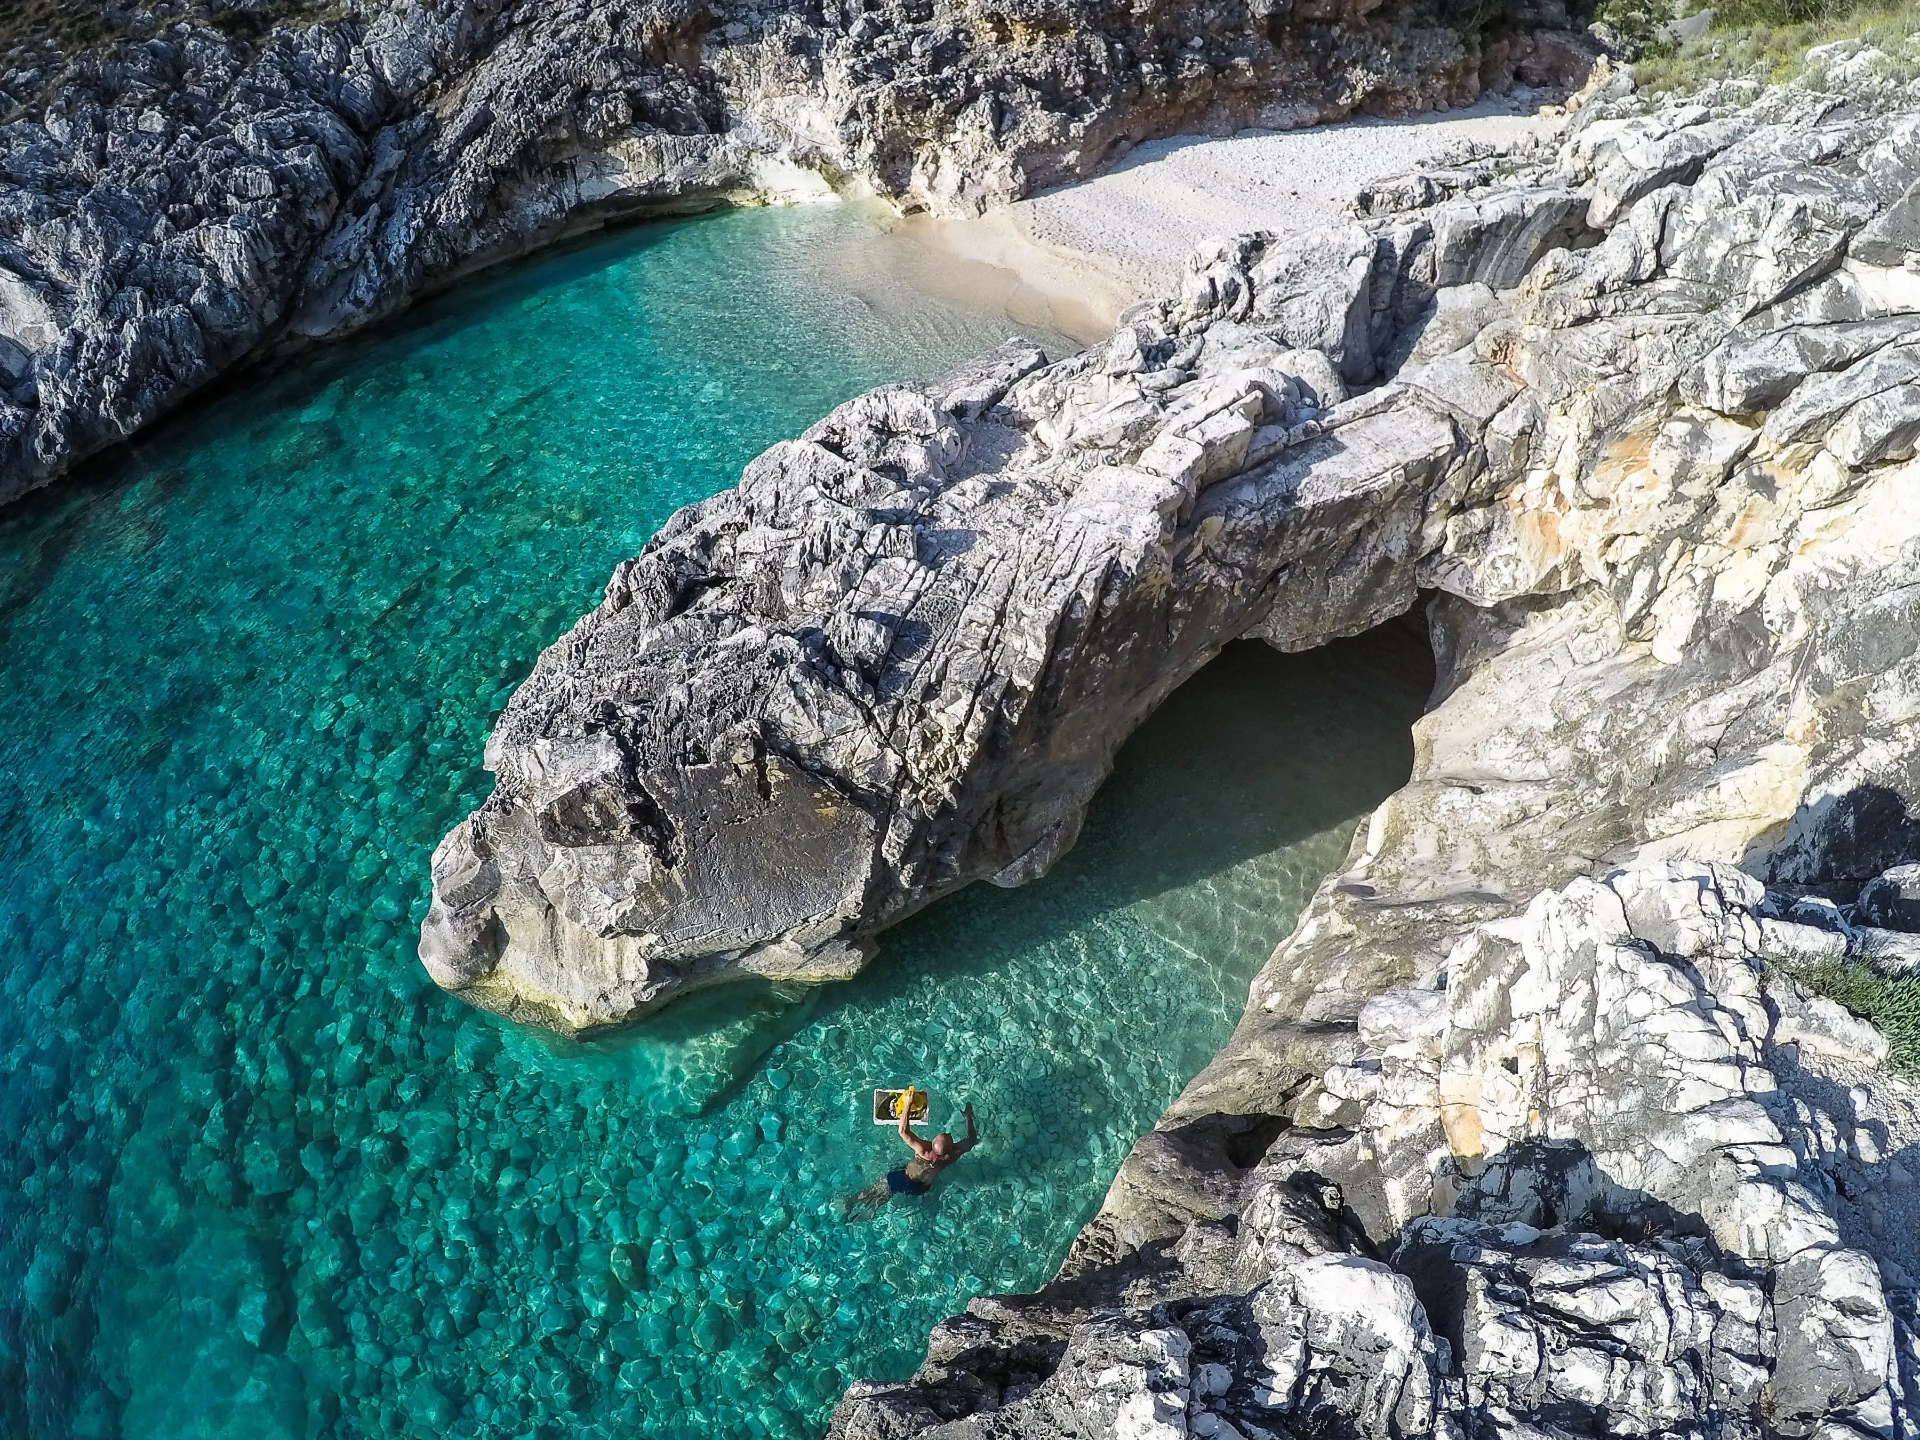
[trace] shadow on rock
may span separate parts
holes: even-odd
[[[1756,847],[1745,857],[1742,866],[1771,885],[1800,888],[1850,903],[1864,884],[1888,869],[1911,862],[1920,852],[1920,823],[1903,794],[1885,784],[1863,784],[1802,806],[1790,819],[1776,842]]]

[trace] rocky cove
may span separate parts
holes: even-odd
[[[995,9],[947,2],[711,5],[702,0],[569,0],[563,4],[478,1],[138,0],[105,8],[121,42],[75,53],[29,28],[0,71],[0,500],[42,484],[82,457],[131,434],[240,361],[349,332],[477,269],[615,218],[678,213],[836,186],[874,192],[909,207],[964,214],[1101,168],[1146,137],[1462,104],[1490,86],[1576,86],[1598,51],[1556,1],[1511,0],[1461,17],[1421,0],[1289,5],[1156,5],[1116,13],[1081,0]]]
[[[1346,225],[1206,245],[1179,293],[1135,306],[1108,341],[1063,359],[1016,340],[946,373],[797,413],[731,490],[626,524],[601,602],[518,678],[491,673],[490,796],[471,778],[423,813],[387,752],[406,716],[361,720],[363,640],[308,723],[351,742],[379,804],[346,816],[324,900],[298,857],[325,826],[271,815],[289,764],[183,766],[141,717],[197,714],[193,682],[159,672],[151,702],[70,730],[70,845],[140,812],[135,794],[79,784],[94,737],[181,783],[153,813],[185,837],[196,794],[251,809],[206,817],[230,861],[168,861],[220,897],[181,939],[219,958],[205,1003],[130,982],[120,965],[151,882],[129,868],[117,906],[61,901],[73,861],[18,891],[17,938],[63,932],[78,972],[36,958],[16,987],[62,1021],[16,1045],[20,1193],[84,1197],[7,1254],[23,1300],[3,1355],[22,1423],[93,1433],[808,1429],[849,1436],[1915,1434],[1915,1094],[1881,1033],[1808,985],[1912,973],[1911,585],[1917,126],[1902,97],[1729,86],[1660,106],[1619,78],[1593,88],[1560,134],[1367,188]],[[555,11],[553,23],[411,10],[205,53],[254,87],[268,61],[372,97],[330,150],[261,123],[234,135],[352,173],[373,117],[393,117],[344,207],[318,185],[298,227],[267,233],[241,286],[204,268],[213,220],[91,201],[113,174],[147,178],[186,87],[106,74],[90,115],[103,143],[32,148],[67,121],[57,105],[9,132],[47,185],[14,191],[12,427],[19,487],[146,421],[235,360],[362,323],[478,264],[607,216],[791,184],[796,157],[916,204],[964,208],[1069,174],[1157,128],[1245,121],[1303,32],[1270,21],[1228,85],[1202,35],[1179,93],[1074,76],[1077,105],[1014,104],[1026,61],[999,70],[971,151],[939,22],[848,20],[846,49],[757,17],[713,25],[726,64],[690,67],[688,29],[646,32],[633,86],[715,100],[708,128],[643,107],[603,132],[513,124],[605,13]],[[1274,758],[1259,740],[1408,687],[1403,625],[1425,632],[1436,672],[1405,784],[1305,805],[1322,823],[1219,853],[1246,970],[1189,968],[1222,941],[1173,910],[1091,908],[1056,933],[1047,910],[1116,856],[1099,815],[1129,793],[1126,744]],[[955,1085],[1000,1084],[1005,1114],[1045,1111],[991,1205],[888,1214],[886,1244],[852,1250],[786,1203],[853,1177],[834,1090],[857,1065],[929,1066],[985,1034]],[[1418,15],[1347,16],[1335,44],[1435,44],[1398,79],[1306,92],[1300,116],[1472,91],[1582,46],[1529,34],[1460,68]],[[924,938],[964,913],[1065,940],[1030,982],[916,1034],[958,958]],[[853,65],[895,29],[941,98],[895,114],[850,83],[834,150],[793,95],[834,94],[832,65],[759,89],[769,32],[799,61]],[[369,836],[399,804],[416,861],[444,824],[419,951],[432,978],[514,1025],[426,996],[404,958],[408,905]],[[95,1231],[169,1286],[191,1344],[127,1350],[139,1328],[93,1272]],[[1188,1048],[1075,1070],[1143,1014]],[[370,589],[371,618],[432,612],[465,576]],[[123,1061],[192,1053],[141,1118]],[[132,491],[106,535],[142,554],[169,532]],[[711,1115],[671,1135],[634,1117],[636,1093]],[[1244,1014],[1209,1064],[1190,1047],[1251,978]],[[295,215],[267,171],[238,231]],[[917,1280],[949,1253],[1020,1263]],[[1097,1211],[1069,1199],[1119,1161]],[[897,1009],[855,1014],[898,971]],[[71,1091],[51,1126],[23,1098]],[[249,699],[240,735],[277,728]]]
[[[1231,639],[1305,651],[1424,605],[1440,671],[1409,784],[1379,808],[1258,977],[1236,1035],[1133,1151],[1055,1279],[1031,1297],[978,1300],[938,1330],[913,1381],[855,1386],[835,1415],[834,1434],[1688,1433],[1912,1433],[1915,1097],[1880,1033],[1796,981],[1795,970],[1839,963],[1909,974],[1920,946],[1900,928],[1912,841],[1907,713],[1916,411],[1908,277],[1920,120],[1819,93],[1731,87],[1660,109],[1613,89],[1590,101],[1555,144],[1371,188],[1346,227],[1220,241],[1194,257],[1183,293],[1130,310],[1111,341],[1058,363],[1014,342],[937,382],[872,391],[757,459],[737,487],[676,515],[519,688],[488,743],[495,793],[439,847],[421,955],[438,981],[501,1013],[573,1030],[626,1020],[682,991],[749,976],[818,980],[856,973],[887,924],[968,881],[1028,882],[1065,853],[1125,734]]]
[[[931,301],[866,210],[851,205],[749,210],[633,229],[473,283],[265,381],[232,387],[0,517],[0,705],[9,737],[0,771],[0,910],[12,960],[0,985],[0,1433],[137,1437],[706,1433],[819,1434],[850,1379],[910,1375],[929,1329],[975,1294],[1030,1289],[1051,1274],[1132,1144],[1227,1036],[1252,976],[1370,808],[1404,780],[1432,667],[1421,644],[1396,630],[1292,659],[1254,643],[1232,648],[1135,735],[1069,859],[1037,886],[964,892],[889,933],[887,964],[838,987],[738,986],[691,999],[620,1035],[576,1044],[502,1021],[433,989],[415,954],[433,842],[488,792],[479,763],[490,724],[540,652],[677,507],[728,485],[755,452],[882,379],[938,371],[1002,338],[1003,320]],[[907,1076],[976,1104],[995,1136],[965,1188],[849,1228],[830,1203],[881,1174],[891,1138],[868,1123],[865,1089]]]

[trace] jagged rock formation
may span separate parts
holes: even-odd
[[[856,1385],[835,1416],[835,1436],[1245,1436],[1914,1434],[1920,1351],[1909,1272],[1916,1235],[1886,1227],[1882,1264],[1848,1241],[1850,1198],[1874,1189],[1910,1209],[1887,1154],[1920,1138],[1920,1090],[1904,1085],[1848,1090],[1833,1078],[1874,1068],[1885,1046],[1871,1028],[1768,971],[1802,943],[1780,897],[1733,870],[1666,861],[1541,894],[1521,915],[1469,928],[1429,984],[1386,991],[1362,1008],[1345,1060],[1312,1080],[1295,1108],[1302,1120],[1236,1174],[1181,1196],[1191,1213],[1179,1240],[1113,1264],[1080,1245],[1050,1287],[1027,1299],[979,1302],[935,1332],[925,1368],[908,1385]]]
[[[1374,825],[1388,834],[1411,806],[1451,873],[1419,859],[1421,885],[1493,909],[1628,852],[1732,854],[1790,818],[1813,785],[1839,794],[1866,781],[1902,711],[1883,703],[1865,728],[1834,720],[1807,667],[1857,667],[1858,617],[1897,575],[1900,474],[1873,460],[1912,449],[1897,425],[1901,272],[1847,255],[1848,236],[1896,212],[1917,156],[1906,119],[1816,124],[1780,100],[1715,117],[1709,108],[1590,124],[1522,180],[1489,186],[1490,168],[1422,178],[1415,200],[1466,192],[1427,210],[1395,213],[1386,190],[1368,197],[1369,221],[1280,243],[1246,237],[1198,257],[1184,296],[1136,309],[1111,344],[1052,367],[1012,350],[940,385],[876,391],[755,462],[740,488],[685,512],[612,582],[605,604],[543,658],[489,746],[500,791],[442,850],[423,952],[437,978],[505,1011],[575,1030],[622,1020],[683,988],[741,973],[840,975],[881,927],[957,883],[1030,878],[1067,844],[1117,745],[1153,704],[1229,639],[1256,633],[1285,648],[1308,647],[1406,609],[1422,587],[1455,597],[1435,614],[1451,677],[1431,728],[1448,764],[1482,768],[1492,783],[1440,791],[1421,773]],[[1811,815],[1779,847],[1779,878],[1806,880],[1831,842]],[[768,858],[798,843],[809,857],[805,890],[762,885]],[[1386,956],[1321,970],[1365,999]],[[1392,881],[1392,853],[1362,860],[1352,884]],[[1836,154],[1819,167],[1798,159],[1809,132]],[[1820,446],[1801,412],[1846,421]],[[1781,365],[1849,367],[1783,385]],[[1539,703],[1515,711],[1507,685],[1568,700]],[[1856,857],[1856,879],[1903,857]],[[1704,166],[1690,186],[1650,181]]]
[[[148,422],[247,353],[352,329],[469,270],[614,217],[698,209],[841,182],[867,185],[908,205],[968,210],[1098,168],[1142,138],[1189,129],[1278,124],[1466,101],[1493,84],[1579,85],[1596,48],[1569,30],[1560,0],[1521,0],[1485,10],[1464,33],[1430,0],[1187,9],[1163,3],[1118,13],[1075,0],[1000,10],[903,0],[882,5],[698,0],[361,0],[340,17],[268,28],[254,40],[128,7],[151,33],[67,65],[38,52],[0,75],[0,503]],[[245,21],[254,4],[216,15]]]
[[[1385,187],[1364,203],[1386,254],[1406,230],[1458,237],[1580,220],[1574,243],[1478,286],[1470,273],[1437,292],[1390,388],[1450,399],[1464,448],[1427,521],[1444,537],[1420,560],[1441,671],[1434,707],[1417,728],[1414,779],[1379,810],[1258,979],[1233,1040],[1138,1145],[1054,1282],[1034,1297],[979,1302],[936,1332],[924,1369],[907,1385],[855,1387],[834,1422],[838,1435],[1914,1434],[1920,1089],[1885,1072],[1883,1038],[1789,978],[1799,965],[1848,959],[1910,974],[1919,951],[1902,907],[1912,888],[1916,632],[1904,609],[1920,552],[1902,351],[1917,329],[1904,255],[1885,248],[1920,174],[1920,118],[1861,116],[1836,97],[1772,94],[1754,105],[1591,117],[1531,176],[1489,186],[1485,170]],[[1244,268],[1201,259],[1215,293],[1236,294]],[[1395,217],[1396,201],[1440,206]]]
[[[739,489],[692,508],[616,576],[605,603],[544,657],[490,747],[500,791],[441,847],[422,953],[438,979],[511,1014],[589,1024],[740,970],[834,974],[886,920],[967,878],[1026,879],[1057,854],[1125,731],[1215,647],[1242,634],[1302,647],[1430,599],[1440,679],[1409,784],[1378,811],[1258,979],[1235,1037],[1135,1150],[1052,1286],[1027,1300],[980,1301],[940,1331],[913,1382],[854,1389],[835,1422],[842,1435],[1912,1434],[1918,1094],[1883,1071],[1884,1042],[1785,973],[1832,958],[1910,968],[1917,945],[1898,931],[1920,837],[1910,816],[1920,635],[1907,615],[1920,551],[1908,345],[1920,307],[1898,238],[1920,181],[1920,117],[1858,114],[1843,98],[1790,92],[1641,114],[1620,98],[1585,111],[1556,150],[1377,188],[1354,224],[1282,242],[1245,236],[1198,254],[1182,297],[1135,308],[1110,344],[1050,367],[1015,348],[936,385],[876,391],[756,462]],[[812,891],[748,885],[745,877],[798,847]]]
[[[436,980],[501,1013],[574,1031],[626,1020],[689,988],[744,975],[832,979],[859,966],[872,933],[944,891],[983,877],[1009,885],[1041,873],[1067,847],[1126,733],[1230,639],[1261,628],[1293,648],[1364,630],[1412,603],[1420,496],[1441,482],[1455,443],[1443,412],[1335,405],[1343,386],[1326,359],[1268,335],[1182,350],[1144,325],[1118,345],[1055,368],[1017,344],[944,381],[864,395],[750,465],[738,488],[680,513],[610,584],[606,601],[541,658],[488,742],[496,793],[440,846],[421,953]],[[1235,483],[1218,479],[1253,456],[1287,456]],[[1064,433],[1048,421],[1086,412]]]

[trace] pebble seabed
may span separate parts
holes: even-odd
[[[1027,890],[963,892],[899,928],[868,975],[813,994],[738,989],[695,998],[632,1034],[584,1045],[517,1030],[433,990],[411,955],[432,842],[487,791],[478,760],[489,723],[532,662],[674,507],[730,483],[750,455],[872,383],[938,369],[999,339],[1004,323],[895,292],[871,258],[869,217],[836,209],[750,212],[631,231],[471,287],[378,334],[192,409],[136,448],[0,518],[0,933],[0,1434],[51,1437],[816,1435],[849,1378],[907,1374],[931,1325],[977,1293],[1028,1289],[1050,1274],[1131,1144],[1231,1030],[1250,978],[1368,808],[1404,778],[1428,673],[1417,645],[1380,634],[1300,658],[1237,645],[1175,697],[1129,745],[1074,854]],[[864,1113],[870,1086],[911,1081],[933,1089],[937,1123],[974,1101],[986,1139],[932,1194],[849,1227],[831,1205],[902,1158]]]

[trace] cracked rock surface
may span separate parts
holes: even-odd
[[[501,1013],[575,1031],[626,1020],[690,988],[744,975],[831,979],[860,965],[877,930],[941,893],[978,878],[1013,884],[1040,874],[1074,839],[1084,810],[1130,728],[1232,638],[1256,630],[1294,649],[1366,629],[1412,603],[1421,495],[1439,483],[1454,453],[1454,429],[1437,408],[1342,406],[1334,367],[1263,333],[1203,355],[1146,321],[1116,345],[1056,367],[1016,344],[935,385],[874,391],[752,463],[737,488],[682,512],[611,580],[606,600],[542,657],[488,742],[496,793],[441,845],[421,953],[436,980]],[[1273,463],[1227,477],[1264,453]]]
[[[1596,53],[1556,0],[1518,0],[1485,9],[1469,32],[1431,0],[1149,4],[1117,12],[1079,0],[984,8],[939,0],[352,0],[279,25],[253,18],[260,4],[220,7],[221,29],[182,0],[143,0],[115,16],[135,34],[69,61],[48,48],[1,58],[0,154],[0,504],[49,480],[76,460],[137,430],[240,359],[356,328],[473,269],[608,220],[827,191],[828,182],[871,188],[904,204],[963,213],[1088,173],[1150,136],[1464,103],[1492,85],[1577,87]]]
[[[1388,382],[1348,405],[1443,406],[1457,432],[1454,456],[1421,499],[1418,559],[1440,673],[1409,783],[1377,811],[1258,978],[1235,1036],[1132,1153],[1055,1279],[1034,1296],[981,1299],[939,1329],[911,1382],[855,1385],[834,1418],[836,1436],[1914,1435],[1920,1361],[1920,1087],[1888,1071],[1886,1038],[1792,978],[1808,964],[1916,970],[1915,702],[1920,525],[1903,349],[1920,330],[1908,252],[1883,248],[1920,177],[1920,116],[1863,114],[1838,97],[1730,92],[1684,108],[1606,103],[1575,119],[1557,154],[1498,178],[1483,168],[1380,187],[1361,205],[1376,245],[1368,294],[1390,273],[1408,298],[1371,346]],[[1186,312],[1244,322],[1260,303],[1259,269],[1230,247],[1195,259]],[[1353,375],[1353,328],[1322,350]]]
[[[1117,1257],[1082,1239],[1054,1282],[1034,1296],[977,1302],[935,1332],[924,1367],[908,1384],[856,1384],[834,1417],[835,1436],[1189,1436],[1886,1435],[1915,1433],[1920,1334],[1914,1330],[1913,1228],[1860,1231],[1857,1196],[1898,1185],[1886,1157],[1920,1141],[1920,1089],[1877,1075],[1871,1096],[1810,1057],[1871,1069],[1877,1053],[1862,1024],[1775,974],[1787,899],[1732,868],[1666,860],[1541,893],[1521,914],[1471,927],[1423,984],[1385,991],[1362,1008],[1342,1062],[1307,1080],[1290,1123],[1247,1168],[1222,1165],[1202,1188],[1130,1159],[1102,1218],[1110,1233],[1141,1221],[1147,1188],[1184,1210],[1182,1230]],[[1202,1152],[1219,1115],[1165,1127],[1151,1141]]]
[[[1206,246],[1179,297],[1135,308],[1109,343],[1055,364],[1013,345],[940,382],[874,391],[754,463],[738,488],[685,511],[611,582],[606,600],[543,657],[490,744],[497,794],[442,844],[421,953],[440,982],[502,1012],[578,1030],[742,972],[825,978],[859,964],[886,923],[957,883],[1030,879],[1062,851],[1125,733],[1222,644],[1245,635],[1300,649],[1426,603],[1439,672],[1409,783],[1376,812],[1253,985],[1235,1036],[1135,1149],[1054,1281],[1034,1296],[981,1299],[939,1329],[911,1382],[854,1387],[835,1416],[838,1436],[1888,1435],[1913,1433],[1919,1093],[1886,1069],[1886,1040],[1792,978],[1801,966],[1840,962],[1911,973],[1915,795],[1920,494],[1901,358],[1920,300],[1877,225],[1920,183],[1920,116],[1865,113],[1840,96],[1729,92],[1661,110],[1620,95],[1584,108],[1558,146],[1375,188],[1347,227]]]
[[[1376,815],[1325,924],[1387,888],[1416,887],[1364,954],[1309,970],[1302,1015],[1352,1009],[1414,960],[1427,908],[1478,919],[1625,855],[1770,853],[1771,877],[1807,886],[1838,868],[1856,884],[1905,858],[1906,829],[1866,854],[1848,815],[1873,782],[1909,793],[1900,729],[1904,629],[1857,622],[1901,603],[1913,445],[1888,432],[1864,461],[1856,438],[1878,427],[1911,273],[1850,259],[1846,237],[1898,201],[1920,166],[1914,117],[1854,115],[1836,98],[1778,94],[1753,105],[1589,118],[1555,151],[1423,177],[1405,211],[1388,185],[1365,199],[1366,220],[1294,237],[1225,239],[1196,254],[1181,297],[1135,307],[1109,343],[1057,363],[1014,345],[941,382],[873,391],[753,462],[739,487],[683,512],[611,581],[606,600],[543,657],[489,743],[497,794],[443,844],[421,953],[438,980],[502,1011],[574,1031],[620,1022],[688,988],[747,973],[816,979],[848,973],[884,926],[956,884],[1030,879],[1067,846],[1118,745],[1155,703],[1235,637],[1302,649],[1398,615],[1427,590],[1444,672],[1410,785]],[[1786,269],[1754,235],[1791,212],[1798,234],[1832,223],[1822,262]],[[1817,361],[1763,410],[1746,409],[1753,352]],[[1694,155],[1698,177],[1651,188],[1627,160],[1648,149]],[[1834,418],[1817,438],[1778,420],[1817,406]],[[800,846],[803,882],[767,879],[788,846]]]

